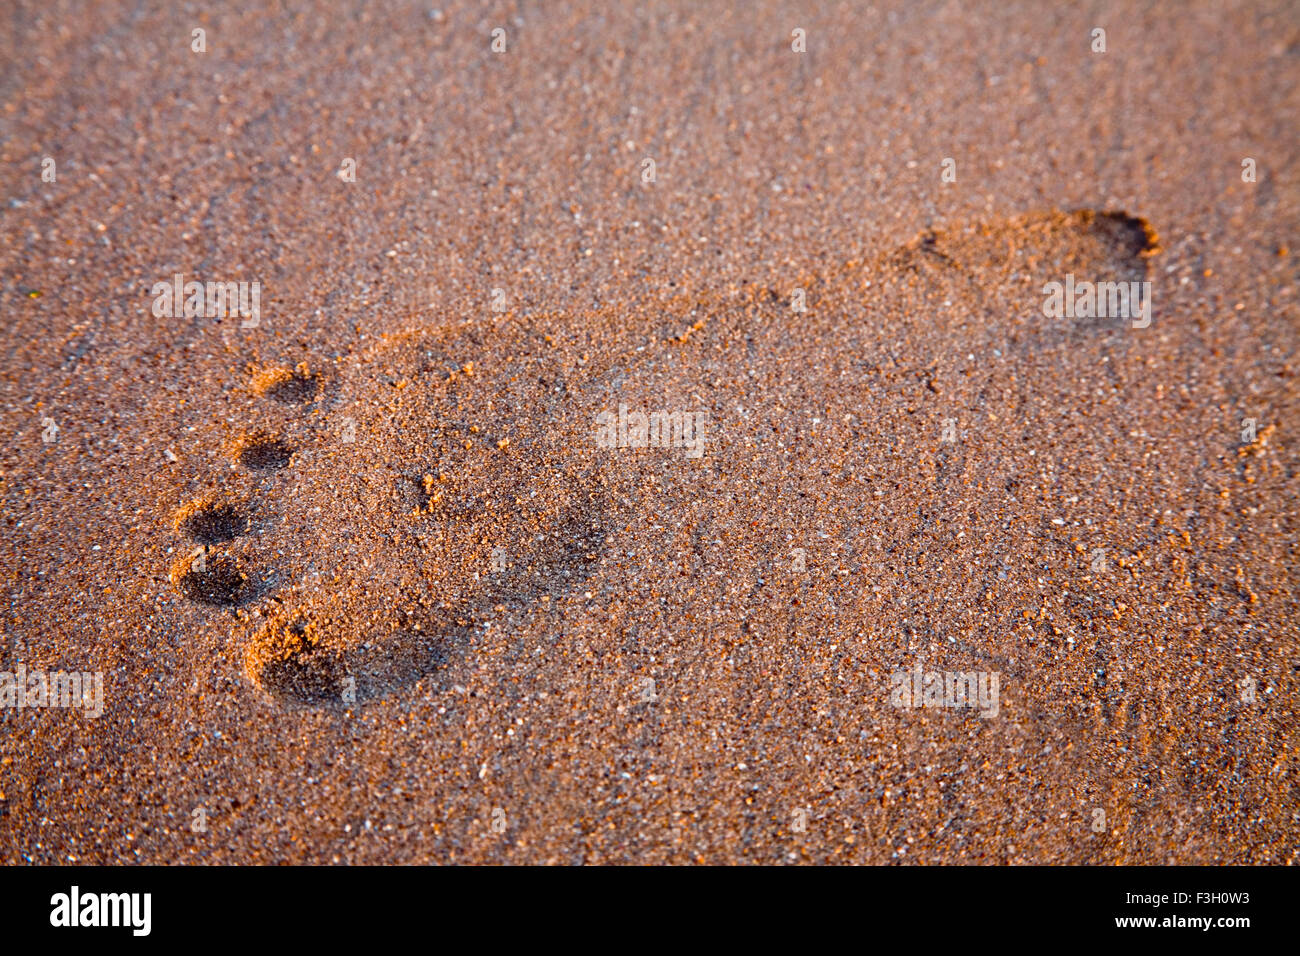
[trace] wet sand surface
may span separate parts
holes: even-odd
[[[0,284],[4,630],[0,670],[102,672],[103,715],[56,707],[0,708],[0,861],[26,862],[335,863],[1293,863],[1297,847],[1297,270],[1300,14],[1283,2],[1048,9],[1037,4],[713,5],[357,4],[310,12],[18,3],[0,26]],[[1151,319],[1045,317],[1044,284],[1149,281]],[[259,319],[155,314],[155,284],[182,280],[260,283]],[[984,706],[898,706],[897,673],[993,675],[999,695]],[[670,447],[635,447],[639,413],[681,425]]]

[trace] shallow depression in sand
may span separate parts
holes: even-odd
[[[227,556],[209,557],[201,555],[192,558],[185,558],[173,568],[171,579],[177,590],[192,601],[213,606],[230,607],[242,604],[256,595],[253,584],[234,559]]]
[[[278,367],[267,368],[257,374],[253,381],[253,391],[260,397],[268,398],[285,405],[304,405],[314,401],[320,391],[321,385],[319,374],[309,372],[305,365],[300,365],[293,369]]]
[[[177,529],[191,539],[201,544],[210,545],[230,541],[247,531],[248,520],[240,507],[233,502],[204,500],[190,504],[179,512],[176,521]]]
[[[235,459],[238,464],[251,470],[264,471],[280,469],[288,465],[292,458],[294,450],[287,442],[266,432],[256,432],[243,436],[237,443],[235,449]]]

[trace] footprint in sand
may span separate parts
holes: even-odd
[[[274,528],[265,534],[275,561],[275,587],[220,549],[248,532],[249,505],[216,496],[193,502],[176,515],[177,529],[200,548],[173,568],[172,581],[192,601],[233,608],[266,597],[244,646],[246,671],[256,686],[282,704],[318,706],[365,701],[407,688],[463,649],[475,627],[500,625],[574,592],[593,571],[607,536],[644,511],[642,458],[598,450],[592,434],[596,415],[628,400],[634,407],[655,408],[654,380],[675,374],[680,394],[707,392],[726,379],[710,418],[720,424],[709,452],[718,473],[776,466],[763,447],[727,436],[726,409],[787,407],[811,391],[842,392],[846,374],[860,378],[866,399],[873,388],[922,406],[937,394],[930,357],[888,355],[891,332],[932,322],[965,349],[992,348],[1034,366],[1132,334],[1123,318],[1054,323],[1032,314],[1043,302],[1041,286],[1077,268],[1080,280],[1140,281],[1156,244],[1150,227],[1131,216],[1087,212],[1033,215],[950,233],[926,233],[875,263],[849,263],[806,282],[813,311],[803,322],[844,329],[845,348],[835,355],[804,355],[772,311],[784,305],[763,294],[668,303],[653,315],[612,332],[600,365],[554,351],[543,331],[482,325],[398,334],[324,377],[305,368],[263,370],[250,385],[267,409],[298,416],[293,436],[253,429],[232,448],[233,461],[246,470],[275,473]],[[942,443],[935,454],[932,498],[975,465],[966,442]],[[789,353],[775,377],[760,385],[744,375],[755,347]],[[880,307],[876,327],[847,328],[845,316]],[[689,345],[661,333],[690,327],[701,313],[707,322]],[[970,311],[987,319],[954,336],[951,324]],[[820,467],[807,486],[829,493]],[[681,507],[681,519],[709,506],[696,501]],[[986,401],[981,391],[963,398],[967,405]],[[708,355],[690,352],[712,336]],[[843,454],[861,454],[861,442],[854,439]]]

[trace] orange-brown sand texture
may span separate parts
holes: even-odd
[[[437,3],[331,4],[327,7],[11,2],[0,25],[0,262],[3,545],[0,740],[0,859],[7,863],[1293,863],[1297,849],[1297,269],[1300,12],[1289,2],[1119,3]],[[1045,284],[1066,281],[1149,284],[1150,319],[1044,315]],[[259,283],[258,314],[158,307],[175,274],[185,282]],[[102,714],[66,693],[43,706],[17,673],[100,675]],[[935,675],[970,674],[997,699],[926,698]],[[637,441],[643,414],[661,441]]]

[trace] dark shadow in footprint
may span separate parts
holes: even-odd
[[[247,663],[250,671],[261,686],[278,699],[308,705],[321,704],[339,700],[346,691],[346,671],[340,655],[333,649],[318,646],[317,626],[307,619],[299,618],[289,622],[275,621],[268,623],[258,635]]]
[[[215,556],[199,555],[183,559],[174,566],[170,575],[172,583],[185,597],[194,602],[220,607],[235,607],[246,603],[257,596],[259,590],[233,558],[226,556]]]
[[[301,608],[278,614],[254,636],[246,651],[246,669],[255,683],[282,704],[314,706],[360,703],[401,691],[439,668],[468,644],[474,622],[527,614],[545,596],[560,595],[580,586],[588,577],[606,535],[595,507],[559,515],[548,547],[537,548],[517,539],[511,541],[511,557],[503,560],[504,570],[483,572],[476,583],[466,573],[460,582],[449,582],[438,589],[439,596],[461,595],[454,610],[412,610],[429,605],[419,595],[394,593],[384,605],[348,609],[346,596],[317,610]],[[458,537],[468,543],[479,535],[468,516]]]
[[[323,618],[318,622],[304,616],[288,620],[276,618],[263,627],[251,644],[245,661],[249,674],[260,687],[282,704],[303,706],[346,705],[378,698],[406,687],[443,664],[450,648],[462,643],[467,636],[466,629],[454,628],[423,634],[410,629],[383,633],[384,622],[369,622],[367,640],[348,640],[345,635],[356,630],[357,620]]]
[[[233,502],[221,500],[205,499],[188,504],[176,516],[176,528],[192,540],[204,545],[218,544],[232,540],[245,532],[249,523],[243,509]]]
[[[1106,283],[1122,285],[1124,293],[1148,279],[1148,259],[1160,251],[1158,235],[1146,220],[1121,212],[1086,211],[1038,213],[948,230],[928,231],[886,257],[878,294],[890,303],[940,321],[982,319],[990,342],[1001,338],[1014,351],[1039,353],[1063,347],[1089,346],[1098,339],[1114,341],[1142,326],[1133,314],[1068,317],[1051,318],[1044,312],[1047,283],[1059,283],[1063,290]],[[1099,293],[1089,312],[1109,298]]]
[[[403,690],[440,667],[468,644],[473,629],[468,622],[526,614],[545,593],[563,593],[585,582],[605,533],[592,527],[592,512],[586,512],[558,551],[530,556],[482,578],[471,603],[452,612],[422,613],[406,610],[419,603],[395,594],[388,606],[341,612],[288,612],[269,621],[252,640],[246,654],[246,670],[257,685],[283,704],[314,705],[362,703]]]
[[[236,444],[234,457],[237,463],[246,468],[257,471],[267,471],[283,468],[291,461],[294,451],[286,442],[266,432],[254,432],[241,438]]]
[[[262,370],[253,379],[253,389],[255,394],[286,405],[306,405],[315,400],[321,389],[321,380],[319,375],[310,371],[304,363],[295,368],[273,367]]]

